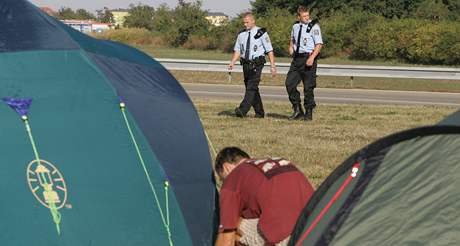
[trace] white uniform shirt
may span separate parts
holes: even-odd
[[[315,24],[311,29],[309,33],[307,33],[308,25],[308,23],[306,23],[298,22],[293,25],[291,33],[291,39],[294,45],[294,52],[296,52],[299,32],[302,25],[302,32],[300,38],[300,43],[299,53],[310,53],[314,51],[315,45],[319,44],[323,44],[320,27],[319,24]]]
[[[254,26],[250,31],[246,30],[239,33],[234,47],[234,51],[239,53],[242,58],[252,60],[258,57],[263,56],[267,53],[273,51],[273,49],[268,33],[266,32],[260,37],[256,39],[255,37],[257,33],[261,28]],[[250,33],[249,57],[245,57],[247,47],[247,40]]]

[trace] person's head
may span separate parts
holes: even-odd
[[[253,14],[249,12],[243,15],[243,23],[246,29],[247,30],[248,30],[252,29],[255,25],[255,18]]]
[[[297,11],[299,20],[300,21],[304,23],[308,22],[308,21],[310,18],[310,13],[309,9],[303,6],[299,6]]]
[[[230,174],[232,170],[244,160],[250,158],[250,156],[245,152],[239,148],[237,147],[226,147],[220,151],[216,157],[215,164],[215,170],[219,177],[223,180]]]

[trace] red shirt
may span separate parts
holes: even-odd
[[[223,184],[220,195],[220,230],[223,231],[237,229],[240,216],[246,219],[259,218],[258,228],[268,243],[278,243],[290,235],[301,212],[310,198],[314,191],[312,186],[304,175],[293,165],[289,161],[280,158],[276,159],[256,160],[247,160],[239,165],[228,175]]]

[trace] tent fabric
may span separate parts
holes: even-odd
[[[61,215],[61,235],[57,233],[49,210],[32,195],[34,181],[26,181],[26,170],[29,164],[33,166],[34,154],[21,118],[6,103],[0,103],[0,191],[5,199],[0,202],[0,245],[168,245],[168,235],[148,181],[150,177],[157,192],[162,213],[169,211],[172,240],[175,245],[212,245],[216,218],[216,193],[205,135],[197,113],[191,101],[181,86],[158,62],[137,50],[115,42],[95,40],[80,33],[41,12],[38,8],[23,0],[5,0],[0,3],[0,98],[31,98],[32,102],[28,115],[43,165],[62,174],[67,185],[67,201],[59,211]],[[119,106],[120,100],[126,104],[127,117],[147,168],[144,172]],[[64,191],[54,188],[61,200]],[[165,193],[165,182],[170,182],[169,191]]]
[[[460,126],[460,110],[450,115],[444,119],[439,123],[437,124],[442,125],[453,125]]]
[[[19,1],[5,0],[0,1],[0,52],[6,52],[32,50],[60,50],[79,49],[78,44],[72,40],[69,36],[61,27],[60,23],[51,17],[39,10],[34,6],[26,1],[22,0]]]
[[[457,171],[460,167],[460,127],[448,126],[433,126],[404,131],[379,140],[356,153],[341,165],[323,182],[305,208],[297,223],[289,244],[294,245],[383,245],[404,244],[423,245],[429,243],[450,243],[459,241],[459,217],[452,214],[460,209]],[[340,191],[346,177],[350,176],[350,171],[356,163],[360,164],[360,172],[344,190]],[[328,207],[335,194],[341,195]]]

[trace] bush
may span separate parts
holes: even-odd
[[[351,58],[371,60],[372,59],[395,59],[413,63],[428,64],[445,64],[447,65],[460,64],[460,46],[460,29],[459,25],[452,21],[440,22],[436,22],[414,19],[394,19],[390,20],[379,17],[370,22],[359,31],[353,39],[353,45],[351,45]]]
[[[207,33],[207,37],[211,38],[216,45],[216,48],[224,52],[232,53],[234,48],[234,44],[239,33],[244,27],[242,23],[242,19],[240,15],[239,17],[235,18],[226,25],[218,27],[211,27],[209,32]]]
[[[153,45],[160,46],[164,45],[163,39],[159,36],[151,32],[146,29],[138,28],[124,28],[122,29],[108,30],[101,33],[97,33],[93,34],[94,37],[100,39],[111,40],[132,45]]]
[[[197,35],[190,35],[188,39],[183,46],[184,48],[189,49],[205,50],[216,49],[216,44],[209,38],[205,36]]]
[[[366,27],[361,30],[356,35],[353,41],[352,50],[352,57],[360,59],[364,59],[368,60],[377,58],[390,59],[397,59],[398,50],[397,49],[399,40],[398,39],[398,33],[395,32],[395,29],[392,23],[387,22],[382,16],[378,20],[371,23]]]
[[[160,5],[155,12],[153,18],[152,27],[155,32],[161,33],[164,40],[169,46],[178,47],[184,45],[192,35],[199,36],[205,36],[210,27],[210,25],[206,19],[206,12],[201,9],[202,1],[197,1],[187,2],[183,1],[179,1],[178,5],[173,9],[171,9],[165,4]]]
[[[269,9],[261,19],[260,17],[257,21],[258,26],[266,28],[271,40],[275,55],[280,56],[288,56],[288,50],[290,37],[292,26],[297,19],[295,15],[293,15],[286,9]]]
[[[419,26],[415,31],[414,38],[409,43],[407,50],[407,60],[411,62],[430,64],[460,64],[460,27],[453,22],[444,22],[434,23],[430,22]]]
[[[321,52],[322,57],[335,56],[351,55],[352,51],[351,51],[357,35],[365,29],[369,23],[375,21],[378,17],[372,14],[364,12],[354,12],[350,10],[343,9],[342,11],[336,12],[331,16],[320,21],[324,46]]]

